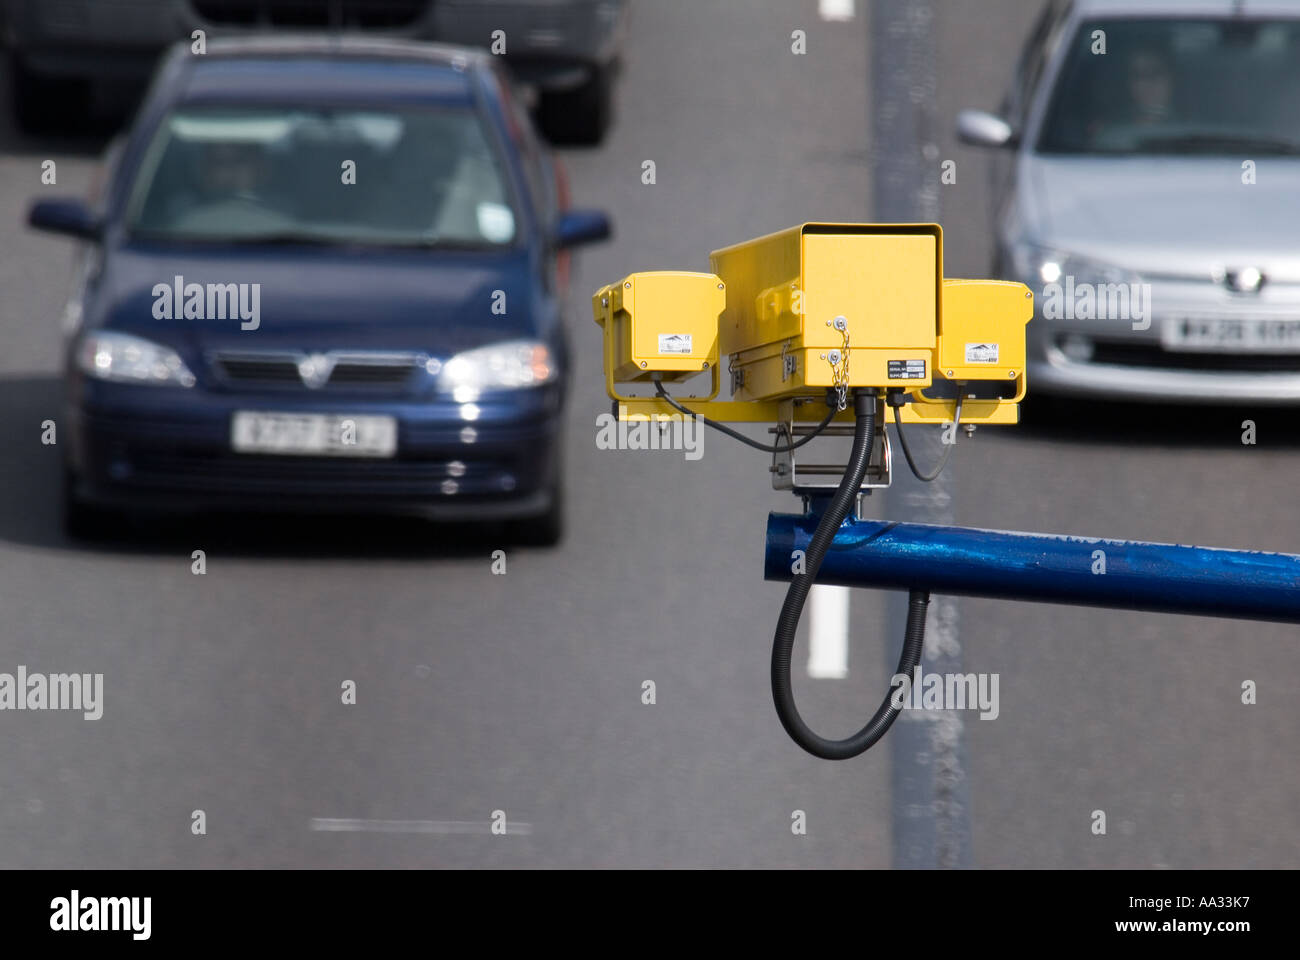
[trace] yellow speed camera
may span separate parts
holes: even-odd
[[[620,403],[620,416],[634,418],[674,412],[662,386],[709,373],[710,389],[691,394],[701,415],[736,422],[786,422],[818,418],[809,400],[822,400],[830,388],[843,398],[849,390],[869,389],[892,395],[901,421],[939,423],[952,420],[960,397],[962,423],[1010,424],[1018,421],[1018,404],[1025,394],[1025,326],[1032,316],[1032,295],[1024,284],[943,277],[942,229],[936,224],[854,224],[808,223],[711,252],[711,273],[668,271],[635,273],[598,291],[593,298],[594,319],[603,326],[605,375],[608,394]],[[655,382],[658,395],[633,396],[619,387]],[[725,362],[731,400],[718,401]]]

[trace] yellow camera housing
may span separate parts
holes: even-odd
[[[769,400],[823,393],[826,387],[838,384],[837,373],[845,368],[843,350],[848,335],[847,383],[850,387],[929,386],[939,323],[942,269],[942,230],[935,224],[874,225],[810,223],[712,252],[710,259],[713,270],[727,286],[728,296],[720,333],[720,350],[732,358],[732,369],[741,371],[733,396],[738,400]]]
[[[1033,317],[1032,294],[1025,285],[998,281],[943,278],[942,229],[936,224],[805,224],[712,252],[710,274],[673,271],[635,273],[596,292],[592,312],[604,331],[606,387],[625,419],[671,414],[675,408],[659,397],[621,395],[618,383],[681,382],[710,370],[712,391],[691,409],[719,421],[788,423],[820,419],[821,401],[829,386],[905,392],[907,402],[898,411],[903,422],[941,423],[952,421],[960,392],[962,423],[1010,424],[1018,421],[1018,404],[1025,394],[1025,324]],[[733,400],[717,401],[720,359],[727,363]],[[836,419],[851,420],[851,411],[842,411]]]
[[[627,399],[618,394],[614,384],[644,382],[656,378],[672,383],[688,379],[706,370],[712,370],[714,383],[710,399],[718,393],[719,317],[727,301],[723,281],[711,274],[674,271],[634,273],[620,282],[603,287],[593,295],[593,317],[604,329],[605,369],[608,392],[613,399]]]
[[[1032,294],[1025,285],[1014,282],[945,278],[942,287],[942,306],[935,364],[936,377],[942,378],[936,388],[915,390],[904,419],[940,424],[952,420],[955,395],[959,385],[964,397],[961,417],[963,422],[1009,424],[1018,422],[1018,405],[1027,391],[1025,326],[1033,316]]]

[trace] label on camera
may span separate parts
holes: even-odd
[[[658,334],[659,354],[692,354],[692,334],[678,334]]]
[[[922,359],[909,359],[907,360],[887,360],[887,373],[888,379],[926,379],[926,361]]]

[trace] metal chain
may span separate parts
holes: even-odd
[[[847,406],[847,388],[849,384],[849,363],[850,359],[849,336],[846,322],[843,331],[843,361],[840,382],[837,386],[838,396],[838,407],[842,412]]]
[[[843,342],[841,350],[821,355],[832,365],[832,386],[836,389],[838,409],[843,412],[847,406],[847,390],[849,383],[849,347],[850,341],[846,317],[838,316],[832,321],[828,321],[828,325],[833,326],[841,332],[843,338]]]

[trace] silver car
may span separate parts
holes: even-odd
[[[1300,5],[1293,0],[1054,0],[1048,3],[1020,57],[1011,89],[997,114],[967,109],[958,116],[958,137],[967,144],[1000,148],[993,166],[998,275],[1028,284],[1035,294],[1035,320],[1028,327],[1030,392],[1203,403],[1300,403]]]

